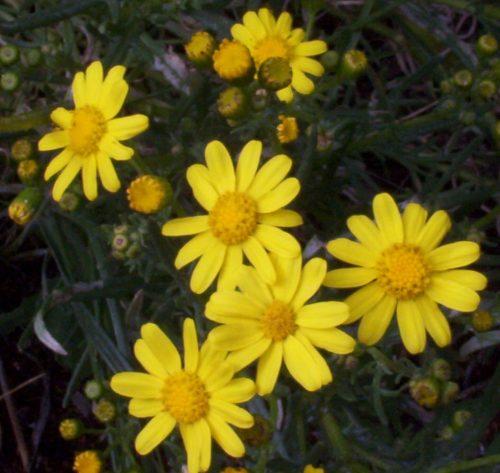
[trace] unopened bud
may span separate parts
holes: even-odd
[[[339,63],[340,58],[339,54],[335,51],[333,50],[329,50],[320,57],[320,61],[321,63],[324,67],[326,71],[333,72],[337,67]]]
[[[84,386],[84,393],[87,398],[91,400],[96,400],[100,398],[103,394],[104,390],[104,388],[101,382],[93,379],[91,379],[86,382]]]
[[[448,381],[443,384],[441,391],[440,403],[445,405],[449,404],[455,400],[459,393],[460,389],[457,383],[450,381]]]
[[[489,79],[485,79],[481,81],[480,81],[477,87],[477,91],[480,97],[484,98],[485,99],[489,99],[493,98],[496,94],[498,89],[494,81],[493,81]]]
[[[432,361],[431,367],[431,374],[437,379],[441,381],[449,381],[451,378],[451,367],[449,363],[443,359],[439,358]]]
[[[268,90],[264,88],[259,88],[253,93],[252,98],[252,105],[255,110],[262,110],[265,108],[269,105],[270,98]]]
[[[114,403],[109,400],[105,399],[101,399],[95,403],[93,407],[93,412],[95,416],[99,421],[103,423],[107,423],[113,420],[116,416],[116,407]]]
[[[427,377],[410,381],[410,394],[415,401],[420,405],[424,407],[431,408],[435,407],[437,405],[439,398],[439,384],[437,380],[433,378]]]
[[[460,430],[471,416],[472,415],[470,411],[466,410],[459,410],[454,413],[452,421],[452,426],[455,431],[456,431]]]
[[[442,80],[439,85],[441,93],[445,94],[449,94],[453,91],[454,85],[454,83],[449,79],[444,79],[446,80]]]
[[[472,72],[466,69],[463,69],[456,72],[453,77],[454,84],[458,87],[463,89],[467,89],[470,88],[473,82],[473,77]]]
[[[13,221],[19,225],[25,225],[32,219],[42,200],[42,192],[39,188],[33,187],[26,188],[17,195],[10,204],[8,208],[8,215]]]
[[[478,54],[483,57],[490,56],[495,53],[498,49],[498,42],[494,36],[490,34],[487,34],[480,36],[476,43],[476,50]]]
[[[258,78],[263,87],[273,91],[277,91],[286,87],[291,84],[292,78],[292,70],[288,60],[278,57],[272,57],[265,60],[261,65],[258,72]]]
[[[479,332],[485,332],[491,329],[493,325],[493,318],[491,312],[485,310],[476,311],[472,316],[471,322],[474,329]]]
[[[213,67],[217,74],[224,80],[241,84],[250,81],[255,72],[254,64],[248,48],[238,41],[231,41],[224,38],[213,55]]]
[[[65,211],[70,212],[77,210],[81,203],[82,199],[79,195],[67,189],[63,194],[61,198],[57,203],[60,208]]]
[[[42,54],[40,50],[35,48],[31,48],[24,52],[23,55],[24,61],[28,67],[33,67],[37,66],[41,64],[43,58]]]
[[[112,250],[114,251],[118,251],[122,252],[126,250],[129,246],[130,245],[130,241],[126,234],[119,234],[115,235],[112,241]]]
[[[238,87],[231,87],[220,93],[217,102],[217,107],[220,114],[226,118],[230,118],[235,119],[241,117],[247,109],[248,100],[243,90]]]
[[[19,162],[17,169],[17,174],[20,180],[25,184],[30,185],[34,184],[37,179],[39,175],[40,170],[40,166],[37,161],[30,159]]]
[[[67,418],[62,421],[59,425],[59,432],[61,436],[64,440],[74,440],[80,437],[84,431],[84,427],[82,423],[79,419],[73,418]]]
[[[6,45],[1,47],[0,48],[0,63],[4,65],[9,65],[13,64],[18,61],[19,57],[19,50],[16,46],[10,45]]]
[[[184,47],[188,57],[197,67],[206,68],[212,65],[212,56],[216,47],[216,42],[214,38],[209,32],[201,31],[193,34],[189,42]]]
[[[339,72],[340,77],[345,80],[353,80],[359,77],[367,70],[368,64],[367,58],[364,52],[356,49],[352,49],[345,53],[341,60]]]
[[[13,159],[17,161],[21,161],[30,159],[34,153],[34,147],[31,141],[24,139],[20,139],[15,141],[11,147],[11,154]]]
[[[439,431],[438,439],[446,441],[449,440],[453,437],[455,433],[454,429],[450,426],[449,425],[444,427]]]
[[[164,178],[153,175],[143,175],[133,180],[127,189],[127,197],[130,208],[138,212],[146,214],[150,214],[158,212],[163,208],[171,201],[173,193],[170,183]]]
[[[1,74],[0,79],[0,88],[7,92],[11,92],[16,91],[20,84],[20,80],[18,74],[13,71],[8,71]]]

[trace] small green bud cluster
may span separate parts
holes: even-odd
[[[40,64],[42,60],[42,54],[40,50],[35,48],[28,48],[20,50],[17,46],[11,44],[7,44],[0,47],[0,65],[3,66],[0,76],[0,89],[8,93],[12,93],[18,89],[21,83],[21,78],[25,70]]]
[[[112,238],[111,242],[112,250],[111,255],[118,260],[123,261],[131,259],[137,256],[141,250],[140,235],[138,231],[136,231],[128,225],[118,225],[113,228]]]

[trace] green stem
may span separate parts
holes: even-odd
[[[6,117],[0,117],[0,133],[12,133],[29,130],[42,125],[50,124],[49,112],[44,110],[40,111],[30,112],[14,116]]]
[[[486,215],[475,222],[473,226],[478,229],[484,227],[488,225],[497,218],[500,213],[500,205],[497,205],[496,207],[489,211]]]
[[[469,1],[465,0],[428,0],[429,3],[436,3],[445,5],[449,6],[453,8],[464,10],[472,13],[476,13],[475,9],[470,5]],[[500,20],[500,9],[492,5],[484,5],[483,9],[485,16],[491,19]]]
[[[332,446],[342,461],[348,461],[350,458],[350,454],[347,441],[344,437],[338,424],[335,418],[328,412],[323,412],[321,419],[322,424],[326,432],[328,438]]]
[[[472,460],[464,461],[447,466],[436,469],[431,471],[430,473],[449,473],[468,472],[473,469],[482,467],[492,465],[500,464],[500,454],[498,454],[489,456]]]

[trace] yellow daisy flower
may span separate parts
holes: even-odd
[[[326,261],[320,258],[313,258],[302,267],[302,257],[286,259],[273,255],[272,260],[278,274],[276,283],[267,285],[254,268],[244,266],[238,274],[237,283],[238,290],[215,292],[210,298],[205,310],[207,318],[221,324],[210,332],[208,339],[216,348],[230,352],[227,359],[237,371],[258,359],[256,383],[258,394],[263,395],[271,393],[275,386],[283,361],[293,378],[308,391],[315,391],[332,381],[332,374],[325,360],[318,352],[316,346],[338,354],[346,354],[354,351],[355,339],[336,328],[348,318],[348,306],[343,302],[329,301],[306,304],[316,293],[322,285],[327,269]]]
[[[277,127],[277,136],[280,142],[284,144],[289,143],[294,141],[298,138],[299,132],[297,121],[295,117],[288,117],[284,115],[279,115],[280,124]]]
[[[103,465],[97,452],[90,450],[88,450],[83,452],[76,455],[74,460],[73,469],[76,473],[99,473],[103,470]]]
[[[359,267],[332,270],[327,274],[324,285],[337,288],[363,287],[348,297],[345,302],[351,307],[348,324],[362,318],[358,331],[359,340],[364,344],[373,345],[383,336],[395,312],[402,340],[407,350],[413,354],[422,352],[426,344],[426,330],[439,347],[443,347],[451,342],[450,326],[437,304],[462,312],[470,312],[476,309],[480,301],[477,291],[485,288],[487,280],[480,272],[458,269],[475,261],[481,256],[478,243],[464,241],[438,246],[452,225],[448,216],[443,210],[435,212],[427,221],[427,212],[420,204],[409,203],[401,216],[395,201],[388,193],[381,193],[374,198],[373,207],[375,222],[362,215],[351,216],[347,221],[348,227],[359,243],[343,238],[330,241],[327,246],[328,251],[336,258]]]
[[[165,179],[154,175],[142,175],[131,182],[127,189],[127,197],[130,208],[138,212],[146,214],[151,214],[159,211],[169,202],[172,196],[172,189],[169,182]]]
[[[302,224],[302,218],[294,211],[283,209],[299,192],[301,183],[295,178],[285,178],[293,163],[287,155],[278,155],[271,158],[258,170],[262,148],[262,142],[253,140],[247,143],[241,151],[236,169],[225,146],[220,141],[212,141],[205,147],[205,158],[207,165],[195,164],[187,169],[187,178],[195,197],[208,214],[199,216],[173,219],[163,226],[162,233],[166,236],[195,235],[178,253],[175,264],[178,269],[201,257],[192,274],[190,285],[192,292],[203,293],[219,274],[218,288],[233,286],[232,278],[242,264],[244,254],[266,282],[271,283],[277,278],[267,250],[286,258],[297,257],[301,251],[299,243],[293,236],[277,227],[292,227]]]
[[[172,342],[156,324],[148,323],[142,326],[140,339],[134,345],[135,356],[148,373],[126,372],[115,374],[111,380],[111,388],[118,394],[132,398],[129,404],[129,415],[140,418],[153,417],[135,438],[135,450],[142,455],[148,454],[169,436],[177,423],[187,454],[187,461],[189,473],[209,470],[211,460],[212,437],[229,456],[240,457],[245,453],[244,445],[229,424],[243,429],[253,426],[253,417],[245,410],[235,405],[249,400],[255,393],[255,385],[250,379],[242,378],[233,379],[234,370],[225,360],[226,353],[216,350],[205,342],[199,350],[195,324],[192,319],[185,319],[183,327],[184,357],[184,368],[181,367],[181,357]]]
[[[261,64],[270,58],[282,58],[289,61],[293,73],[291,85],[276,92],[280,100],[290,102],[293,98],[293,90],[305,95],[312,93],[314,89],[314,83],[307,77],[305,73],[320,77],[324,72],[323,66],[316,60],[310,57],[324,53],[327,49],[326,43],[320,40],[304,41],[305,31],[300,28],[292,29],[292,16],[287,12],[282,12],[276,21],[270,9],[260,8],[258,12],[250,11],[243,16],[243,24],[235,24],[231,29],[232,36],[248,48],[254,60],[257,71]]]
[[[119,141],[130,139],[148,128],[148,117],[141,114],[118,118],[114,118],[122,107],[128,91],[128,86],[123,77],[126,70],[124,66],[114,66],[103,79],[102,62],[96,61],[88,66],[85,73],[79,71],[74,77],[72,88],[75,109],[70,111],[60,107],[51,112],[51,119],[60,129],[47,134],[38,142],[38,150],[48,151],[64,148],[49,164],[45,171],[44,178],[48,180],[57,173],[61,172],[54,185],[52,194],[56,202],[60,200],[64,192],[81,170],[82,174],[84,195],[90,200],[94,200],[98,195],[97,184],[97,173],[105,189],[115,193],[121,186],[111,159],[121,161],[130,159],[135,151],[131,148],[123,145]]]

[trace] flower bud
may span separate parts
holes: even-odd
[[[479,56],[483,57],[490,56],[495,53],[498,49],[498,43],[496,39],[492,34],[486,34],[479,37],[476,43],[476,50]]]
[[[339,63],[340,58],[339,54],[335,51],[334,50],[330,50],[320,56],[320,61],[321,63],[324,67],[326,71],[333,72],[337,67]]]
[[[443,427],[439,432],[438,436],[439,440],[443,440],[445,441],[449,440],[454,436],[455,432],[452,427],[448,425],[448,426]]]
[[[269,90],[277,91],[286,87],[292,82],[292,70],[288,60],[278,57],[272,57],[265,60],[261,65],[258,72],[258,78],[263,87]]]
[[[480,97],[487,100],[492,98],[496,95],[497,91],[498,88],[493,80],[489,79],[485,79],[480,81],[477,87],[477,92]]]
[[[240,83],[248,82],[253,77],[255,70],[253,60],[247,47],[237,41],[230,41],[224,38],[213,55],[213,67],[217,74],[223,79],[229,81],[234,81]]]
[[[243,442],[253,447],[257,447],[266,444],[271,439],[273,432],[272,424],[265,418],[257,414],[254,417],[254,422],[253,426],[247,429],[243,429],[238,432]]]
[[[471,321],[473,328],[478,332],[484,332],[488,331],[492,328],[493,324],[493,318],[491,312],[485,310],[481,310],[475,312],[472,316]]]
[[[11,154],[13,159],[17,161],[21,161],[30,159],[34,153],[34,147],[31,141],[24,139],[20,139],[15,141],[11,147]]]
[[[127,225],[123,224],[122,225],[118,225],[113,228],[113,233],[116,235],[129,233],[130,229],[131,228]]]
[[[463,69],[456,72],[453,77],[453,81],[456,86],[462,89],[466,89],[470,88],[473,82],[473,77],[472,72],[466,69]]]
[[[103,423],[107,423],[113,420],[116,416],[116,407],[114,403],[109,400],[105,399],[101,399],[95,403],[93,407],[93,412],[95,416],[99,421]]]
[[[20,180],[25,184],[30,185],[34,184],[37,179],[39,175],[40,170],[40,166],[37,161],[30,159],[19,162],[17,169],[17,174]]]
[[[43,57],[41,52],[40,49],[35,48],[31,48],[23,52],[23,57],[25,64],[29,67],[34,67],[40,65],[42,61]]]
[[[470,411],[466,410],[459,410],[454,413],[452,420],[452,428],[456,431],[460,430],[471,416],[472,415]]]
[[[345,80],[353,80],[359,77],[366,71],[368,66],[368,62],[365,54],[363,51],[352,49],[345,53],[341,60],[339,72],[340,77]]]
[[[443,359],[439,358],[432,361],[431,367],[431,374],[437,379],[441,381],[449,381],[451,378],[451,367],[449,363]]]
[[[76,455],[74,460],[73,467],[73,471],[77,473],[101,473],[103,470],[103,465],[100,453],[92,450],[87,450]]]
[[[127,235],[123,234],[118,234],[113,237],[112,244],[112,250],[115,251],[123,252],[127,250],[130,245],[130,240]]]
[[[431,408],[435,407],[437,405],[439,398],[439,384],[437,380],[433,378],[429,377],[424,378],[416,379],[410,381],[410,394],[413,399],[420,405],[424,407]]]
[[[70,212],[77,210],[80,205],[82,201],[81,196],[70,190],[66,190],[63,194],[61,198],[57,203],[60,208],[65,211]]]
[[[278,140],[283,144],[291,143],[297,139],[299,134],[299,128],[295,117],[288,117],[283,115],[279,115],[280,122],[276,129]]]
[[[42,200],[42,192],[39,188],[33,187],[28,187],[22,191],[13,199],[8,208],[8,215],[17,225],[25,225],[32,219]]]
[[[455,400],[458,395],[460,391],[459,387],[457,383],[450,381],[448,381],[443,384],[441,392],[440,401],[443,405],[449,404]]]
[[[8,71],[1,74],[0,79],[0,88],[7,92],[14,92],[18,88],[20,84],[20,80],[18,74],[13,71]]]
[[[103,394],[104,390],[102,383],[94,379],[91,379],[86,382],[83,390],[86,397],[91,400],[96,400],[100,398]]]
[[[73,418],[67,418],[62,421],[59,425],[59,432],[61,436],[64,440],[74,440],[78,438],[83,434],[84,428],[83,423],[79,419]]]
[[[131,183],[127,189],[127,197],[130,208],[138,212],[146,214],[156,213],[166,206],[171,201],[173,193],[170,183],[164,178],[153,175],[144,175],[137,178]]]
[[[220,93],[217,102],[217,107],[220,114],[226,118],[230,118],[234,119],[242,117],[247,109],[248,100],[243,90],[237,87],[231,87]]]
[[[18,61],[19,57],[19,50],[16,46],[12,45],[6,45],[1,47],[0,48],[0,63],[4,65],[9,65],[13,64]]]
[[[251,99],[253,108],[256,110],[263,110],[269,105],[270,97],[268,90],[264,88],[258,88],[253,94]]]
[[[447,79],[443,80],[442,80],[439,85],[441,93],[445,94],[449,94],[453,91],[454,87],[454,82],[451,81],[453,80]]]
[[[193,34],[189,42],[185,44],[184,48],[189,59],[197,66],[201,68],[206,68],[211,66],[212,62],[212,56],[216,47],[216,42],[213,36],[209,32],[201,31]]]

